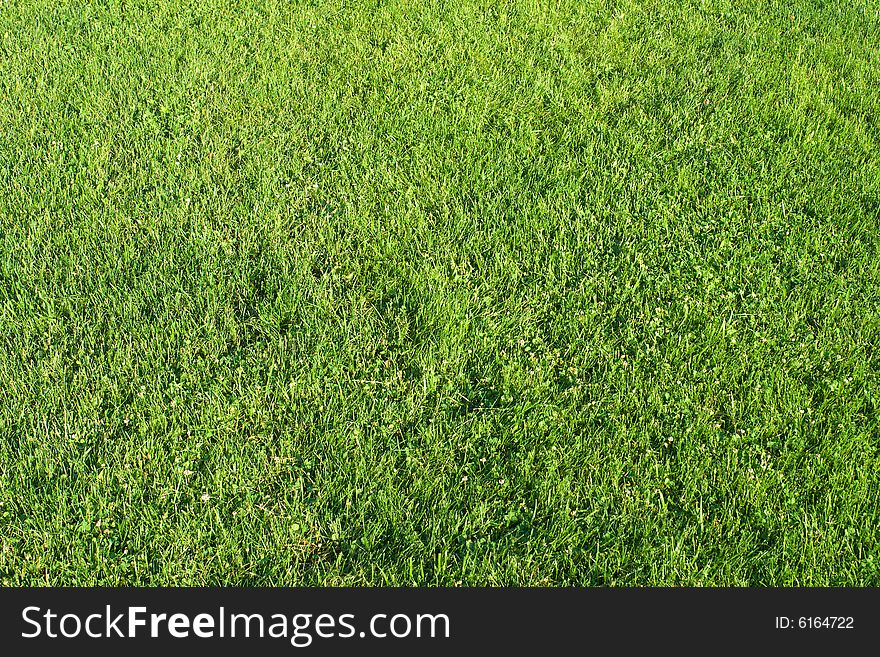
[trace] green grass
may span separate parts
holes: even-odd
[[[383,0],[3,0],[0,4],[0,584],[388,585],[880,585],[880,10],[875,2],[803,0]]]

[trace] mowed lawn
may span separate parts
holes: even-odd
[[[0,4],[0,585],[880,585],[880,5],[873,1],[771,0],[3,0]]]

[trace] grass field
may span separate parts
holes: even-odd
[[[1,0],[0,7],[0,583],[6,585],[880,585],[880,7],[876,2],[803,0],[385,0]]]

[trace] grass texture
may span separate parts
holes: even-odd
[[[880,585],[880,7],[876,2],[799,0],[1,0],[0,5],[0,582],[4,585]]]

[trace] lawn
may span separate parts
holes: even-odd
[[[880,585],[880,7],[875,1],[759,0],[0,0],[0,585]]]

